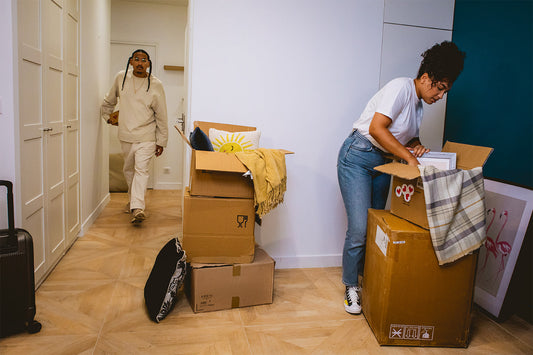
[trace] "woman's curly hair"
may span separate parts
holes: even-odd
[[[464,61],[466,56],[465,52],[460,51],[454,43],[449,41],[444,41],[444,42],[436,44],[422,54],[423,59],[421,63],[417,76],[418,80],[426,72],[434,84],[439,81],[447,81],[451,84],[455,81],[463,69]]]

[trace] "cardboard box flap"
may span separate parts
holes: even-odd
[[[233,153],[226,153],[206,151],[195,151],[196,158],[195,161],[195,170],[217,171],[226,172],[240,173],[245,174],[248,170],[238,159]]]
[[[231,266],[235,268],[242,265],[246,267],[246,266],[250,264],[241,264],[219,263],[206,263],[192,262],[190,264],[193,269],[201,269],[219,267],[227,266]],[[256,245],[255,250],[254,259],[253,261],[254,265],[271,263],[270,262],[273,260],[263,249]]]
[[[393,162],[387,164],[381,165],[374,168],[375,170],[392,175],[397,176],[404,179],[411,180],[416,178],[420,176],[419,168],[413,166],[409,166],[409,165],[397,162]]]
[[[478,167],[482,167],[485,163],[492,152],[493,148],[477,146],[447,141],[444,146],[442,150],[444,152],[455,152],[457,156],[457,160],[456,165],[458,169],[469,170]]]
[[[229,124],[210,122],[198,121],[193,122],[195,128],[198,127],[207,135],[209,135],[209,129],[214,128],[220,130],[232,132],[236,132],[255,131],[257,127],[244,126]]]
[[[371,209],[378,219],[382,221],[384,225],[389,229],[384,232],[390,234],[391,231],[416,232],[419,233],[425,231],[422,228],[402,218],[392,215],[389,210],[379,210]]]
[[[215,171],[237,173],[245,174],[248,170],[233,153],[216,152],[195,150],[195,163],[194,167],[196,170],[211,171]],[[286,154],[294,154],[293,152],[282,149],[278,150]]]

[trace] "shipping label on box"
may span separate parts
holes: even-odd
[[[191,263],[187,277],[186,290],[193,312],[204,312],[273,303],[273,290],[275,261],[262,249],[257,247],[255,251],[255,260],[251,263],[231,265],[223,264],[211,264]]]
[[[362,307],[363,313],[379,344],[384,345],[435,346],[464,347],[468,345],[470,328],[477,254],[468,255],[451,264],[439,266],[428,231],[387,211],[370,209],[368,215],[367,241],[362,292]],[[382,247],[387,239],[386,253]]]

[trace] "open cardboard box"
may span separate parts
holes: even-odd
[[[253,181],[248,177],[242,175],[249,170],[238,160],[234,153],[202,151],[192,149],[190,180],[190,194],[193,196],[206,196],[240,198],[254,198]],[[208,136],[210,128],[231,132],[236,132],[255,131],[256,127],[211,122],[195,121],[194,128],[198,127]],[[184,134],[178,129],[185,141],[190,144]],[[286,154],[294,153],[283,149],[279,149]]]
[[[273,303],[273,289],[275,262],[263,249],[256,247],[255,258],[252,263],[231,265],[223,264],[212,264],[190,263],[187,275],[186,290],[192,309],[195,313]]]
[[[375,167],[375,170],[392,175],[391,213],[427,229],[429,228],[427,216],[424,192],[418,167],[411,166],[397,162],[393,162]],[[469,170],[474,168],[483,166],[492,152],[493,148],[484,147],[451,142],[447,141],[441,152],[455,152],[457,158],[456,165],[458,169]]]
[[[362,311],[379,344],[386,345],[466,347],[469,341],[475,277],[478,253],[469,254],[454,262],[440,267],[432,245],[429,231],[394,215],[388,211],[369,209],[364,274],[362,288]]]

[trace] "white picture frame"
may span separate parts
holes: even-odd
[[[440,170],[449,170],[456,169],[456,153],[450,152],[431,152],[431,151],[422,155],[421,157],[417,158],[421,166],[433,166]]]
[[[484,178],[485,190],[485,201],[487,217],[486,225],[487,239],[479,251],[474,298],[474,302],[497,318],[499,317],[505,297],[531,217],[533,209],[533,190]]]

